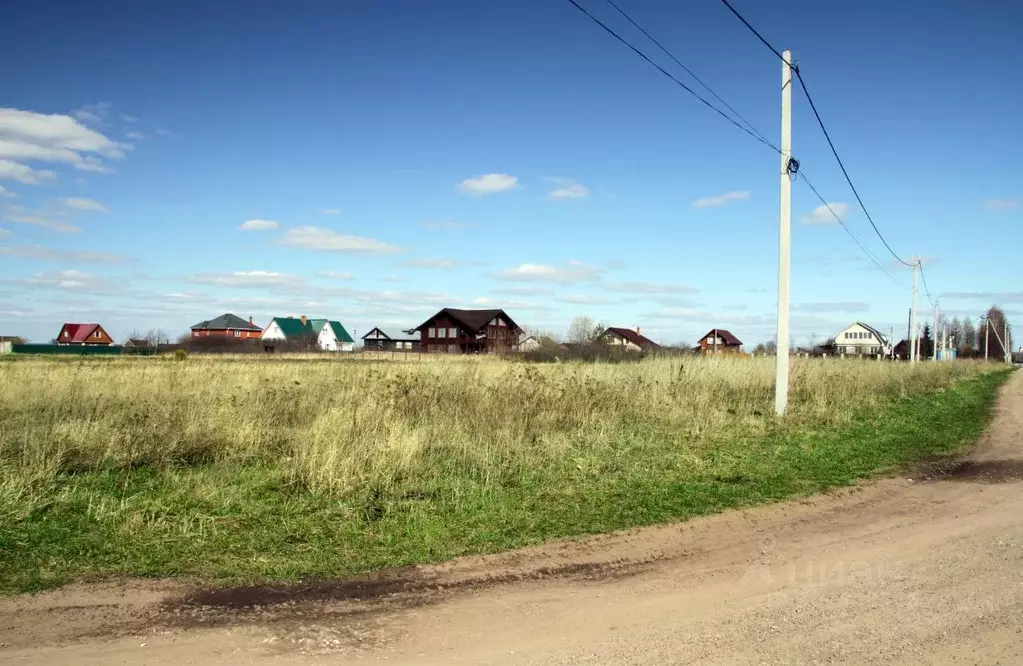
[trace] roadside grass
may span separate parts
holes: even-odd
[[[539,367],[484,359],[474,362],[387,365],[148,359],[67,361],[0,365],[0,591],[10,593],[111,576],[181,576],[216,583],[346,576],[357,572],[503,550],[536,542],[680,519],[822,491],[938,455],[952,453],[977,437],[987,423],[998,387],[1010,374],[979,363],[905,365],[813,360],[794,365],[791,416],[779,423],[771,413],[771,360],[676,360],[609,366],[562,364]]]

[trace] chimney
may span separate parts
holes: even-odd
[[[254,321],[252,317],[250,315],[249,321],[249,325],[250,327],[254,327]]]
[[[636,327],[636,333],[637,335],[641,335],[641,329],[640,327]]]
[[[307,318],[304,314],[300,317],[302,325],[305,326],[307,322]]]

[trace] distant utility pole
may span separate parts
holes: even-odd
[[[986,315],[984,319],[985,323],[985,352],[984,357],[986,362],[988,360],[989,348],[990,323],[990,319]]]
[[[1008,327],[1007,318],[1003,318],[1003,333],[1002,344],[1005,362],[1007,363],[1011,363],[1011,351],[1009,347]]]
[[[775,401],[775,411],[778,416],[784,416],[787,407],[788,395],[790,334],[789,327],[790,275],[790,256],[791,180],[789,170],[791,158],[791,93],[792,85],[791,50],[785,50],[782,55],[782,83],[780,185],[779,248],[776,374]]]
[[[933,361],[938,362],[938,355],[940,335],[940,311],[939,302],[935,300],[934,324],[932,336]]]
[[[913,266],[912,299],[911,320],[910,327],[912,334],[910,360],[911,364],[915,364],[919,354],[919,344],[916,321],[917,311],[918,289],[918,277],[920,265],[919,259],[916,259]]]

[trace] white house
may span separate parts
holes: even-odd
[[[275,317],[264,330],[260,338],[264,343],[285,342],[298,343],[304,341],[314,341],[317,348],[326,351],[342,351],[349,352],[354,350],[354,341],[340,322],[326,319],[308,319],[304,316],[299,318],[289,317]]]
[[[890,343],[886,337],[874,328],[861,322],[856,322],[840,332],[835,336],[835,346],[837,352],[849,355],[869,355],[888,354],[890,350]]]
[[[534,336],[530,335],[519,340],[517,347],[517,351],[522,352],[528,352],[537,350],[541,347],[541,343]]]

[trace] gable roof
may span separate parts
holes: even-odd
[[[310,325],[310,319],[304,325],[300,318],[288,317],[275,317],[270,324],[276,323],[279,328],[286,338],[297,338],[312,335],[313,331]]]
[[[862,322],[857,321],[855,324],[858,325],[874,334],[879,340],[886,344],[888,343],[887,337],[880,332],[876,329]]]
[[[716,328],[711,330],[699,338],[702,340],[710,336],[715,334],[723,340],[725,345],[734,345],[741,346],[743,343],[734,335],[725,329]]]
[[[231,313],[225,313],[213,319],[200,322],[190,328],[193,330],[201,330],[208,329],[212,330],[227,329],[235,329],[261,331],[261,328]]]
[[[101,329],[100,325],[95,323],[65,323],[62,328],[62,332],[66,330],[71,335],[71,342],[85,342],[97,329]]]
[[[421,337],[420,332],[414,328],[408,331],[395,329],[384,329],[379,327],[375,327],[361,338],[364,340],[376,331],[383,335],[387,339],[393,341],[420,341]]]
[[[658,344],[635,331],[634,329],[614,327],[610,327],[603,332],[606,336],[610,331],[616,334],[620,337],[642,348],[655,347],[659,347]]]
[[[337,340],[343,343],[354,343],[354,340],[340,322],[335,320],[330,320],[328,323],[332,329]]]
[[[491,309],[469,310],[449,308],[444,308],[416,328],[421,329],[439,316],[446,315],[456,322],[472,332],[476,332],[486,327],[490,321],[500,316],[507,320],[512,328],[520,328],[503,309]]]

